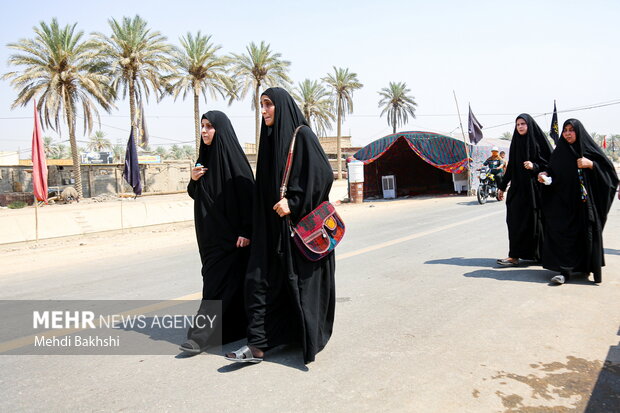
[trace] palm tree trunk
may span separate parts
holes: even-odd
[[[135,88],[135,80],[132,76],[129,81],[129,93],[130,115],[130,124],[134,131],[135,132],[137,130],[136,125],[137,127],[136,120],[136,111]],[[136,144],[138,147],[141,143],[138,136],[133,136],[136,140]]]
[[[199,111],[199,97],[196,86],[194,89],[194,111],[195,127],[196,149],[196,159],[198,159],[200,146],[201,134],[200,127],[201,123]]]
[[[340,95],[338,98],[337,127],[337,166],[337,178],[338,180],[342,179],[341,162],[341,126],[342,104],[342,99]]]
[[[69,97],[65,95],[65,102],[64,102],[67,121],[69,132],[74,177],[75,182],[74,186],[78,193],[78,199],[83,198],[83,192],[81,174],[81,167],[80,160],[75,133],[75,120],[74,115]]]
[[[256,83],[255,94],[255,142],[256,146],[255,153],[258,154],[260,135],[260,98],[259,92],[260,84],[259,82]]]
[[[396,132],[396,115],[395,110],[392,115],[393,134],[397,133]]]

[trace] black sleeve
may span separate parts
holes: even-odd
[[[247,176],[247,171],[236,170],[233,180],[235,187],[236,198],[240,206],[240,215],[239,236],[250,239],[252,232],[252,212],[254,188],[254,181],[252,176]]]
[[[190,178],[190,180],[187,187],[187,191],[189,195],[192,199],[195,199],[196,183],[197,182]]]

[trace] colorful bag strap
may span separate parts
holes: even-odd
[[[288,183],[290,175],[294,150],[295,140],[296,142],[296,136],[298,132],[304,125],[299,125],[295,130],[293,134],[290,146],[284,171],[281,185],[280,190],[280,199],[284,198],[286,194],[287,190]]]

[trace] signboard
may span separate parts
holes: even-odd
[[[138,158],[138,163],[140,164],[161,163],[161,156],[159,155],[139,155]]]
[[[80,154],[81,158],[81,164],[109,164],[113,163],[113,152],[96,152],[92,151],[94,152],[82,153]]]

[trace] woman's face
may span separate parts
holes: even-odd
[[[571,124],[567,124],[564,128],[562,134],[563,138],[570,144],[573,144],[576,140],[576,133],[572,125]]]
[[[275,106],[268,96],[262,95],[260,100],[261,106],[261,112],[266,125],[271,127],[274,123],[275,119]]]
[[[516,128],[518,133],[523,136],[527,134],[528,126],[527,128],[527,123],[524,119],[518,118],[516,121]]]
[[[215,134],[215,129],[208,119],[202,119],[201,122],[201,134],[203,141],[206,145],[211,145],[212,142]]]
[[[491,153],[492,157],[498,158],[497,157],[499,156],[499,152],[497,151],[491,151]]]

